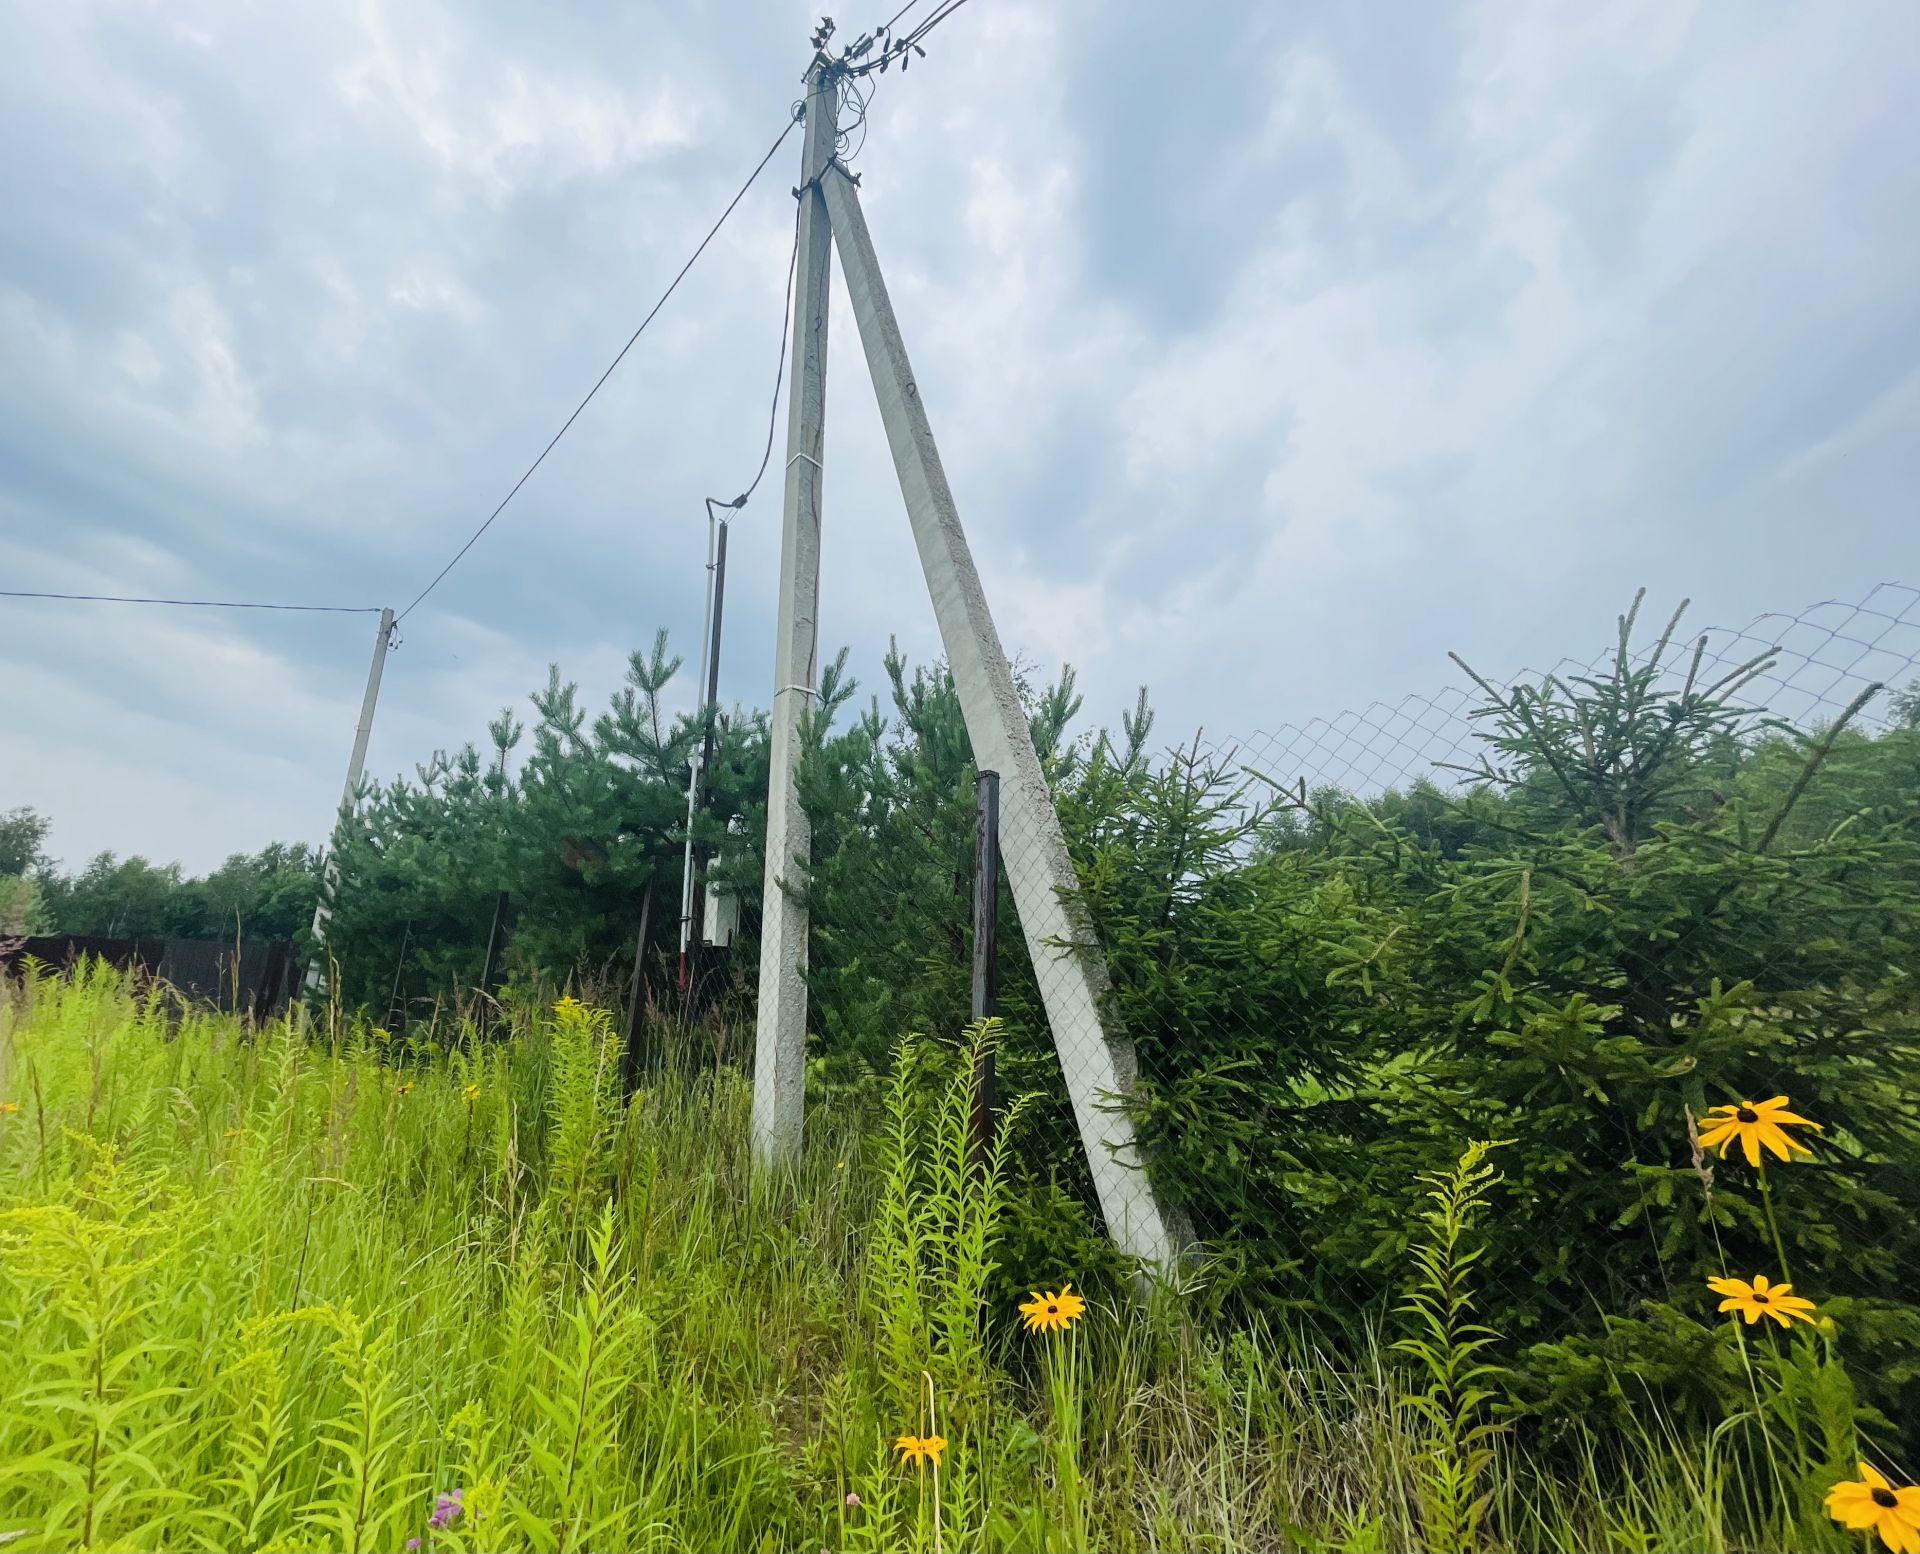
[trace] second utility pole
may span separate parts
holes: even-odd
[[[381,612],[374,649],[343,792],[327,852],[320,895],[311,927],[312,957],[304,982],[306,992],[317,1000],[326,998],[329,988],[327,929],[339,891],[338,849],[342,825],[356,798],[362,775],[386,657],[393,632],[394,610],[385,607]]]
[[[817,615],[823,475],[825,389],[831,236],[820,180],[836,149],[837,82],[818,53],[807,79],[802,183],[798,196],[798,269],[793,318],[795,361],[789,405],[770,744],[771,771],[767,820],[760,971],[752,1112],[752,1142],[756,1160],[769,1165],[797,1155],[803,1124],[809,916],[806,895],[812,832],[795,783],[804,719],[812,705],[817,674]]]

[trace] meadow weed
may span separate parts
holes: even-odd
[[[1026,1301],[1001,1300],[1010,1196],[1006,1132],[980,1160],[967,1137],[967,1076],[998,1028],[902,1042],[876,1120],[820,1118],[804,1157],[776,1181],[749,1171],[747,1083],[731,1069],[667,1073],[624,1095],[611,1022],[576,1001],[513,1008],[488,1038],[408,1043],[345,1016],[312,1030],[160,1008],[108,973],[33,976],[0,992],[0,1246],[0,1548],[221,1550],[958,1549],[1764,1549],[1849,1546],[1839,1521],[1901,1549],[1915,1492],[1854,1459],[1850,1430],[1822,1436],[1808,1397],[1823,1384],[1818,1351],[1759,1374],[1762,1409],[1699,1432],[1647,1409],[1635,1429],[1538,1440],[1503,1424],[1499,1337],[1472,1320],[1477,1224],[1498,1184],[1479,1144],[1434,1184],[1392,1329],[1354,1350],[1281,1318],[1197,1321],[1172,1293],[1037,1283]],[[1791,1455],[1788,1408],[1809,1444]]]

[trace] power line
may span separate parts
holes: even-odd
[[[856,159],[864,147],[867,134],[867,115],[872,96],[878,86],[870,86],[862,93],[855,76],[846,74],[838,83],[835,155],[844,165]],[[856,129],[859,133],[859,144],[853,144],[851,138]],[[845,117],[850,109],[854,110],[851,117]]]
[[[908,43],[916,43],[927,35],[942,22],[965,4],[967,0],[948,0],[937,11],[911,33],[908,38]]]
[[[869,33],[863,34],[847,49],[837,63],[848,78],[884,72],[897,61],[904,72],[915,54],[926,55],[921,41],[964,4],[967,0],[945,0],[925,19],[908,32],[895,37],[890,32],[894,24],[921,1],[911,0],[889,22]],[[824,43],[824,35],[816,34],[816,48]],[[876,44],[880,51],[867,59]]]
[[[493,524],[591,402],[667,302],[800,121],[797,116],[790,119],[623,346],[545,446],[483,522],[430,581],[395,617],[396,626],[428,597]],[[287,604],[271,602],[204,600],[0,590],[0,597],[314,613],[377,613],[380,607]],[[760,466],[746,492],[726,506],[741,508],[762,480],[770,459],[789,338],[792,290],[798,255],[799,226],[796,212],[795,242],[788,272],[781,341],[766,446]],[[962,6],[966,0],[944,0],[926,20],[898,39],[890,39],[880,58],[841,72],[845,78],[867,74],[899,59],[904,69],[908,53],[941,22]],[[855,127],[864,128],[866,101],[847,78],[843,91],[859,109]],[[908,0],[870,39],[887,32],[923,0]]]
[[[653,320],[792,131],[798,120],[790,120],[625,344],[529,467],[485,520],[426,587],[396,616],[397,625],[432,592],[488,529],[574,423]]]
[[[751,482],[744,492],[730,502],[722,503],[712,497],[707,499],[708,507],[723,506],[737,510],[743,508],[761,481],[768,467],[777,424],[777,415],[789,343],[793,288],[799,254],[801,209],[796,199],[795,231],[782,309],[782,329],[766,439],[762,461]]]
[[[114,596],[31,591],[0,590],[0,597],[173,606],[320,613],[379,613],[381,606],[352,607],[348,606],[293,604],[268,602],[204,600],[135,596]]]

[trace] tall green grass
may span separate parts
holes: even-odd
[[[410,1049],[348,1022],[331,1042],[139,1001],[114,977],[95,972],[0,990],[0,1205],[0,1549],[391,1550],[727,1549],[1408,1549],[1428,1546],[1436,1441],[1413,1368],[1383,1344],[1359,1365],[1319,1353],[1304,1330],[1199,1331],[1171,1299],[1095,1306],[1073,1334],[1070,1386],[1008,1311],[987,1306],[1002,1186],[965,1159],[965,1054],[922,1042],[906,1049],[883,1122],[866,1136],[850,1122],[816,1114],[804,1159],[777,1179],[748,1170],[746,1084],[732,1071],[660,1080],[623,1100],[608,1020],[578,1005],[519,1013],[494,1040]],[[1479,1538],[1487,1548],[1690,1550],[1796,1547],[1794,1525],[1720,1438],[1680,1440],[1651,1418],[1639,1440],[1560,1442],[1550,1472],[1504,1436],[1471,1435]],[[894,1436],[940,1432],[950,1442],[936,1471],[899,1464]]]

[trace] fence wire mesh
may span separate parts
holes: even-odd
[[[1102,1230],[1137,1248],[1159,1224],[1194,1248],[1182,1275],[1203,1299],[1300,1321],[1335,1337],[1391,1321],[1431,1185],[1473,1139],[1492,1140],[1503,1180],[1478,1273],[1479,1317],[1532,1357],[1526,1386],[1578,1397],[1611,1354],[1681,1389],[1729,1360],[1710,1343],[1715,1277],[1786,1279],[1834,1319],[1867,1401],[1901,1418],[1899,1393],[1919,1375],[1920,1133],[1911,1116],[1920,1013],[1920,589],[1889,582],[1862,598],[1694,635],[1643,615],[1606,652],[1499,678],[1474,665],[1443,690],[1235,737],[1163,742],[1144,705],[1099,740],[1070,741],[1071,684],[1033,693],[1033,725],[1077,878],[1068,934],[1028,935],[1017,884],[1047,877],[1045,828],[1002,828],[999,1097],[1024,1097],[1013,1154],[1022,1177],[1012,1251],[1029,1270],[1084,1277]],[[816,1100],[881,1073],[894,1032],[955,1030],[968,1018],[974,777],[951,682],[894,666],[890,720],[871,712],[816,775],[813,970]],[[1079,1010],[1088,977],[1099,987],[1097,1028]],[[1769,1129],[1765,1103],[1778,1096],[1795,1121]]]

